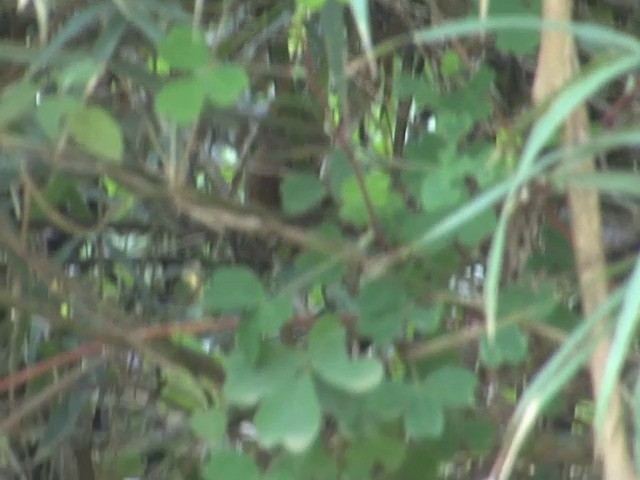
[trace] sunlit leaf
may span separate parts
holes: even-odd
[[[173,67],[178,69],[191,70],[201,67],[207,63],[212,56],[206,43],[200,32],[186,25],[178,25],[171,29],[169,33],[158,45],[158,54]]]
[[[220,63],[199,72],[199,80],[202,84],[207,96],[213,104],[223,107],[231,106],[237,103],[240,97],[249,88],[249,79],[244,69],[238,65]]]
[[[390,216],[402,208],[402,200],[398,193],[390,190],[390,179],[389,175],[379,171],[367,175],[364,180],[364,185],[372,207],[376,216],[384,217]],[[355,177],[350,177],[343,181],[341,188],[341,198],[342,202],[340,210],[341,217],[346,221],[351,223],[356,226],[363,227],[369,223],[370,219],[370,213],[365,202],[361,186]]]
[[[158,92],[155,103],[156,109],[160,115],[179,124],[186,124],[195,121],[198,117],[204,105],[205,95],[202,82],[192,78],[180,78],[169,82]]]

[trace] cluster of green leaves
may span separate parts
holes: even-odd
[[[434,126],[412,132],[403,157],[392,164],[378,158],[392,142],[389,137],[368,148],[353,141],[348,152],[336,147],[328,153],[326,179],[298,170],[286,174],[280,184],[284,216],[297,217],[321,208],[327,199],[336,207],[312,233],[346,242],[378,223],[391,248],[407,246],[411,259],[371,278],[359,278],[341,258],[305,249],[292,260],[282,257],[283,269],[274,281],[267,281],[245,266],[216,266],[201,292],[202,312],[214,315],[232,315],[239,320],[232,348],[214,353],[226,376],[222,389],[212,388],[181,370],[163,366],[165,405],[188,412],[193,435],[210,447],[201,473],[205,479],[270,479],[371,478],[375,472],[388,478],[435,478],[443,467],[466,453],[466,460],[484,456],[495,444],[498,428],[478,404],[481,377],[450,348],[422,356],[420,349],[455,336],[457,326],[467,326],[466,310],[440,302],[438,295],[469,258],[479,258],[479,248],[499,227],[492,205],[514,193],[519,186],[543,171],[533,163],[567,114],[607,81],[638,66],[638,43],[610,32],[582,26],[574,29],[584,37],[608,42],[625,52],[624,56],[579,80],[561,95],[531,131],[515,174],[512,169],[521,141],[519,132],[500,132],[497,142],[513,148],[508,159],[496,158],[494,141],[481,133],[491,118],[498,73],[485,66],[470,73],[454,49],[443,49],[435,63],[414,77],[395,71],[392,102],[411,99],[417,111],[430,110]],[[52,146],[68,138],[94,156],[113,162],[123,162],[127,130],[114,109],[84,102],[82,94],[101,74],[116,45],[114,30],[97,44],[112,45],[111,51],[96,50],[95,60],[73,60],[51,69],[50,79],[57,93],[45,94],[42,83],[26,79],[4,90],[0,103],[0,129],[32,115],[41,136]],[[522,398],[547,403],[588,358],[591,319],[581,328],[560,301],[555,284],[540,275],[533,286],[525,282],[500,291],[495,335],[478,335],[478,357],[483,368],[516,368],[525,377],[530,344],[522,322],[544,322],[571,337]],[[192,128],[207,104],[216,109],[232,109],[250,85],[247,73],[239,64],[220,60],[202,34],[182,22],[163,35],[155,35],[158,57],[144,66],[159,77],[154,112],[173,127]],[[349,105],[349,87],[344,64],[345,35],[344,4],[351,8],[364,54],[373,60],[367,0],[297,0],[300,18],[319,13],[320,21],[306,33],[319,25],[324,35],[318,51],[322,81],[337,119]],[[491,27],[500,29],[495,38],[498,49],[517,54],[531,53],[537,41],[537,18],[490,18],[486,24],[470,19],[414,33],[415,41],[429,43]],[[92,218],[75,177],[55,174],[49,178],[42,192],[48,203],[81,221]],[[637,320],[640,267],[636,267],[620,315],[614,362],[609,367],[611,380],[619,369]],[[42,446],[44,456],[68,432],[90,397],[70,395],[54,412]],[[637,183],[615,172],[575,178],[555,174],[551,179],[560,190],[570,181],[618,193],[638,195]],[[228,431],[239,414],[254,423],[257,435],[239,451],[229,440]],[[567,245],[559,253],[539,255],[534,266],[550,276],[564,269],[570,252]],[[491,14],[537,13],[539,2],[491,1]],[[126,199],[123,217],[133,209],[137,194],[108,179],[103,179],[108,196]],[[133,290],[140,285],[133,268],[123,261],[115,266],[118,289]],[[637,133],[606,137],[583,148],[590,152],[637,142]],[[294,306],[298,296],[314,298],[316,318],[298,325]],[[140,457],[123,453],[115,463],[116,475],[141,473]],[[175,342],[209,356],[197,339],[183,335]],[[371,342],[373,354],[350,352],[354,338]],[[515,387],[509,384],[499,393],[515,404]],[[256,449],[270,453],[268,467],[260,465]],[[562,156],[552,154],[538,164],[553,165]],[[606,306],[610,311],[624,300],[620,294]],[[282,328],[292,328],[294,338],[281,339]],[[34,220],[44,218],[45,214],[37,205],[32,212]]]
[[[201,32],[185,26],[175,26],[158,45],[160,61],[167,64],[171,70],[179,71],[182,75],[167,82],[158,93],[156,99],[156,109],[160,115],[181,125],[192,123],[198,118],[207,98],[214,106],[227,107],[236,104],[239,97],[248,87],[249,81],[245,70],[234,63],[229,63],[213,60],[211,50]]]

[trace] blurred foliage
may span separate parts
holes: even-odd
[[[0,478],[261,480],[483,478],[489,470],[518,401],[537,394],[546,407],[515,468],[514,478],[595,478],[588,427],[593,409],[588,379],[581,371],[591,347],[570,349],[584,334],[581,318],[563,191],[574,181],[601,189],[605,229],[602,241],[610,259],[613,313],[626,293],[624,326],[639,315],[632,298],[640,277],[637,257],[640,235],[636,113],[638,79],[632,68],[612,68],[625,58],[632,67],[640,64],[638,9],[630,2],[576,1],[577,20],[597,23],[576,29],[586,72],[611,81],[595,93],[577,84],[546,118],[529,101],[538,41],[540,1],[492,0],[488,14],[494,23],[482,41],[477,2],[390,0],[135,1],[5,1],[0,8],[0,395]],[[594,139],[573,156],[598,155],[600,172],[581,179],[562,172],[554,132],[575,98],[589,104]],[[495,339],[483,329],[485,262],[503,198],[515,184],[522,193],[504,248]],[[638,446],[637,341],[617,351],[628,359],[622,378],[629,402],[629,431]],[[538,140],[534,163],[523,174],[521,158]]]

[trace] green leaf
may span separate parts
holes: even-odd
[[[301,174],[293,174],[285,176],[281,184],[281,193],[284,212],[289,215],[298,215],[306,212],[316,207],[326,195],[326,191],[323,184],[317,176],[313,175],[299,173]]]
[[[92,219],[92,215],[81,192],[79,190],[79,183],[75,178],[59,174],[50,177],[44,190],[44,197],[49,205],[61,210],[67,210],[69,215],[74,219],[87,222]],[[31,218],[35,220],[44,219],[46,216],[39,205],[35,203],[31,212]]]
[[[422,204],[426,212],[436,212],[446,210],[460,204],[464,197],[463,184],[460,182],[454,183],[451,178],[450,174],[444,166],[438,170],[428,175],[422,183],[421,196]]]
[[[321,425],[321,414],[320,405],[311,378],[307,375],[302,375],[274,391],[273,394],[263,399],[259,406],[254,419],[260,444],[266,448],[272,448],[280,443],[292,453],[300,453],[309,448],[319,433]]]
[[[446,145],[446,142],[440,134],[429,132],[425,132],[416,139],[413,139],[408,142],[405,151],[405,158],[414,164],[423,166],[428,165],[437,165],[437,161],[443,149]],[[415,176],[415,172],[407,173],[408,176]]]
[[[86,150],[91,153],[109,160],[117,161],[121,161],[124,153],[124,143],[122,133],[119,124],[112,118],[110,114],[100,107],[96,106],[87,106],[71,113],[68,118],[68,123],[69,133],[76,142]]]
[[[484,240],[495,230],[497,223],[497,219],[495,213],[492,211],[484,211],[474,218],[462,226],[458,233],[458,237],[463,245],[473,247]]]
[[[227,312],[234,312],[256,308],[262,303],[265,298],[265,293],[262,284],[256,275],[249,269],[245,267],[221,267],[216,270],[204,288],[204,296],[203,301],[205,308],[215,311]]]
[[[30,82],[26,81],[12,84],[5,88],[0,99],[0,127],[7,125],[23,116],[23,115],[36,108],[36,98],[37,86]]]
[[[100,472],[107,478],[116,478],[141,477],[144,475],[146,460],[139,452],[124,451],[120,450],[114,456],[110,457],[108,462],[102,462]]]
[[[325,4],[327,0],[295,0],[298,5],[298,6],[305,7],[309,8],[312,11],[316,11],[320,9]]]
[[[339,149],[334,149],[331,153],[327,163],[327,176],[330,193],[336,201],[340,201],[342,194],[342,186],[345,180],[354,176],[353,166],[349,162],[343,150]]]
[[[421,333],[425,334],[434,333],[440,326],[443,317],[444,309],[444,305],[442,304],[426,307],[413,305],[407,313],[407,320]]]
[[[367,394],[363,408],[365,412],[370,413],[383,421],[390,421],[402,415],[405,411],[411,398],[411,394],[410,390],[406,384],[398,382],[384,382]]]
[[[273,459],[270,463],[266,475],[262,478],[265,480],[304,480],[308,479],[319,480],[334,480],[340,478],[337,468],[335,458],[330,454],[328,450],[322,447],[322,443],[318,440],[308,451],[295,455],[291,455],[286,452],[279,455],[274,455]]]
[[[454,49],[448,49],[442,54],[441,59],[441,69],[442,75],[449,77],[454,76],[460,73],[463,65],[459,55]]]
[[[241,94],[249,88],[249,79],[244,69],[238,65],[221,63],[198,73],[200,81],[203,82],[204,90],[211,101],[214,105],[222,107],[229,107],[236,104]]]
[[[190,374],[176,368],[165,368],[163,371],[163,387],[161,391],[161,398],[171,405],[176,405],[188,411],[201,410],[206,408],[208,401],[201,384]]]
[[[40,125],[44,132],[50,140],[55,141],[59,138],[63,121],[69,113],[79,110],[83,108],[82,102],[78,98],[68,95],[60,95],[58,96],[48,96],[44,97],[36,112],[36,117]]]
[[[246,359],[242,352],[234,351],[224,362],[226,377],[224,388],[225,397],[231,403],[243,407],[249,407],[254,405],[262,398],[291,381],[301,367],[302,358],[299,354],[282,346],[272,346],[266,345],[261,354],[259,365],[255,366]]]
[[[453,366],[443,366],[427,376],[423,383],[423,387],[426,393],[443,407],[456,408],[460,407],[473,406],[475,402],[475,391],[477,387],[478,381],[475,375],[468,370],[461,367]]]
[[[347,50],[347,37],[343,4],[336,0],[326,0],[324,4],[319,16],[320,29],[322,37],[324,41],[325,49],[326,61],[331,75],[330,79],[340,111],[348,111],[350,104],[348,96],[348,91],[347,76],[345,66],[345,53]]]
[[[181,125],[187,124],[197,119],[204,105],[205,95],[202,82],[192,78],[182,78],[171,81],[164,85],[157,95],[155,104],[158,114]]]
[[[58,76],[58,80],[60,89],[65,92],[76,86],[83,87],[94,77],[99,74],[103,67],[100,63],[91,58],[86,58],[74,62],[65,68]]]
[[[211,54],[207,45],[201,33],[186,25],[180,25],[173,28],[169,33],[158,45],[158,54],[174,68],[185,70],[193,70],[203,66],[209,62]]]
[[[389,217],[399,210],[403,209],[403,202],[398,193],[394,191],[390,191],[390,178],[388,174],[377,171],[369,174],[365,177],[365,186],[374,211],[377,216],[384,217]],[[344,180],[341,187],[341,198],[342,202],[340,210],[340,214],[341,218],[357,227],[364,227],[368,225],[369,221],[369,215],[359,183],[355,177],[351,177]]]
[[[191,428],[198,437],[203,440],[214,443],[218,443],[221,442],[225,434],[227,423],[226,411],[219,409],[210,409],[193,413],[189,421]]]
[[[468,418],[465,416],[453,416],[447,419],[447,431],[451,430],[455,437],[455,443],[476,454],[481,455],[489,454],[495,446],[497,438],[497,430],[496,425],[489,419],[484,417],[474,418]]]
[[[504,364],[510,364],[515,365],[522,362],[526,357],[528,346],[528,339],[516,325],[506,325],[498,328],[496,332],[495,341],[490,341],[486,335],[482,337],[480,344],[480,357],[483,363],[488,366],[494,368]]]
[[[437,438],[441,436],[444,430],[445,420],[443,407],[422,388],[414,388],[409,399],[407,408],[404,419],[404,425],[406,433],[410,438],[418,439],[433,438]]]
[[[262,337],[259,324],[254,317],[243,319],[237,329],[236,334],[236,345],[238,350],[243,353],[249,363],[254,364],[259,357]]]
[[[252,458],[245,454],[237,451],[229,451],[228,450],[213,452],[210,457],[204,468],[203,475],[205,480],[258,480],[261,476],[259,470]]]
[[[256,320],[262,334],[268,336],[277,335],[284,324],[292,318],[294,314],[294,310],[293,299],[288,295],[283,294],[265,300],[261,304],[256,314]]]
[[[350,360],[346,353],[346,337],[344,329],[336,317],[326,316],[317,321],[309,335],[309,353],[312,365],[317,374],[326,382],[342,390],[354,393],[361,393],[372,389],[382,382],[384,372],[382,366],[378,360],[374,359]]]
[[[328,284],[340,281],[346,273],[346,266],[342,263],[337,263],[328,255],[317,252],[311,250],[307,250],[300,253],[295,259],[296,281],[302,287],[316,282]]]
[[[404,458],[406,451],[406,446],[403,440],[395,437],[378,435],[373,435],[362,438],[358,438],[350,444],[346,451],[345,456],[349,478],[358,479],[367,479],[371,478],[382,477],[384,472],[391,473],[400,467]],[[383,469],[377,476],[373,470]]]
[[[525,315],[527,320],[536,321],[545,321],[554,311],[559,302],[559,296],[553,282],[549,281],[546,282],[537,280],[535,286],[523,280],[519,283],[508,286],[502,294],[498,312],[501,319],[502,318]]]
[[[383,345],[389,343],[400,335],[404,327],[404,311],[408,301],[406,291],[399,279],[392,277],[383,277],[369,282],[362,287],[358,300],[359,316],[358,331],[371,338],[378,344]]]
[[[499,50],[513,53],[517,55],[524,55],[533,53],[539,42],[539,33],[531,31],[523,31],[520,29],[511,29],[497,32],[496,37],[496,45]],[[532,14],[539,17],[541,9],[539,0],[503,0],[490,2],[489,15],[494,16],[513,14]]]

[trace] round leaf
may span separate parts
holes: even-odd
[[[329,384],[342,390],[354,393],[361,393],[372,389],[379,385],[383,378],[383,368],[379,361],[375,359],[351,360],[347,357],[345,349],[345,334],[343,329],[334,317],[325,317],[317,322],[309,336],[309,350],[313,367],[318,375]]]
[[[200,33],[185,25],[181,25],[173,28],[170,32],[158,45],[158,54],[173,67],[185,70],[192,70],[206,64],[209,60],[211,55],[208,47],[204,39]]]
[[[389,175],[383,172],[376,171],[370,173],[366,176],[364,181],[367,192],[373,208],[377,216],[384,218],[389,216],[403,208],[403,202],[400,196],[394,191],[390,190],[391,181]],[[369,215],[360,185],[355,177],[349,177],[344,180],[341,185],[341,202],[340,215],[342,219],[358,227],[364,227],[368,225],[369,221]]]
[[[89,152],[103,158],[121,162],[124,150],[123,136],[119,125],[107,112],[100,107],[94,106],[88,106],[70,114],[69,119],[68,126],[70,134],[77,143]]]
[[[200,77],[209,98],[214,105],[223,107],[227,107],[235,105],[240,95],[248,89],[249,85],[249,79],[244,69],[238,65],[228,64],[217,64],[213,68],[204,70]]]
[[[186,124],[195,121],[199,115],[204,103],[205,94],[201,83],[191,78],[181,78],[170,82],[165,85],[156,96],[156,111],[162,116],[179,124]]]
[[[389,277],[384,277],[371,281],[362,287],[358,300],[358,304],[360,315],[360,319],[358,323],[358,330],[363,334],[373,339],[377,344],[384,345],[396,338],[403,330],[403,318],[407,297],[405,289],[397,278]]]
[[[226,379],[224,385],[224,394],[230,403],[243,407],[249,407],[254,405],[262,398],[286,384],[295,376],[301,365],[301,357],[295,352],[282,347],[267,347],[263,349],[259,368],[254,367],[240,351],[234,351],[225,361],[225,367]]]
[[[444,407],[457,407],[472,406],[475,402],[475,391],[478,382],[476,376],[468,370],[457,366],[444,366],[427,376],[423,384],[425,393]]]
[[[261,402],[254,418],[259,441],[265,448],[271,448],[281,443],[290,452],[299,453],[309,448],[319,433],[321,424],[321,414],[320,405],[316,395],[312,381],[308,375],[304,375],[283,386]]]
[[[298,215],[306,212],[316,207],[325,196],[326,192],[324,186],[318,177],[310,174],[292,174],[285,177],[281,185],[282,200],[285,213],[289,215]]]
[[[480,358],[484,364],[490,367],[497,367],[504,364],[517,364],[521,362],[525,359],[528,348],[528,339],[516,325],[508,325],[498,328],[494,341],[490,341],[486,335],[481,339],[480,346]]]
[[[280,295],[265,301],[261,304],[256,314],[256,319],[261,333],[267,336],[276,335],[282,327],[294,314],[294,310],[293,299],[287,295]]]
[[[216,270],[207,284],[205,285],[203,302],[205,307],[211,310],[225,312],[235,312],[241,310],[251,309],[257,307],[264,300],[265,295],[262,284],[255,274],[247,268],[243,267],[224,267]]]
[[[441,405],[420,389],[414,390],[405,415],[405,419],[404,423],[406,432],[409,437],[417,439],[432,438],[437,438],[441,436],[444,430],[445,419],[443,409]]]

